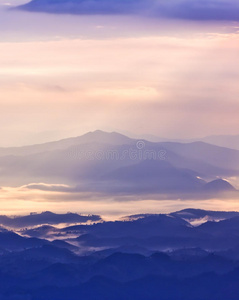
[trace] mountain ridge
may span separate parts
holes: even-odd
[[[96,222],[101,220],[100,216],[94,215],[89,216],[91,215],[86,216],[77,214],[76,213],[56,214],[49,211],[44,211],[46,212],[38,213],[32,213],[28,215],[24,216],[20,216],[10,217],[4,215],[0,215],[0,222],[3,226],[15,228],[32,227],[38,225],[42,225],[47,224],[52,225],[64,223],[70,223],[68,224],[77,223],[85,223],[89,221]]]
[[[122,134],[115,132],[107,132],[100,130],[96,130],[94,131],[88,132],[82,135],[73,137],[65,138],[59,140],[48,142],[38,144],[28,145],[16,147],[0,147],[0,156],[11,155],[19,155],[19,152],[24,152],[23,155],[29,154],[33,154],[42,152],[46,151],[55,150],[66,149],[71,146],[87,143],[101,139],[101,141],[107,140],[108,141],[119,143],[119,140],[123,141],[127,141],[134,140]],[[118,142],[116,141],[118,137]]]
[[[102,191],[102,187],[105,192],[112,192],[104,179],[104,185],[101,179],[114,172],[121,172],[120,168],[138,168],[134,165],[139,164],[138,171],[134,173],[135,178],[142,176],[146,167],[149,176],[155,183],[157,179],[157,174],[163,165],[168,165],[167,170],[174,168],[177,173],[181,172],[181,180],[190,175],[194,177],[194,182],[202,180],[208,182],[220,177],[227,178],[230,176],[239,176],[239,151],[209,144],[202,142],[195,142],[186,144],[170,142],[154,143],[143,139],[137,140],[115,132],[108,133],[103,131],[94,131],[78,137],[37,145],[15,148],[0,149],[0,178],[5,185],[8,184],[52,191],[71,191],[67,186],[81,186],[83,191],[89,190]],[[152,159],[151,166],[146,166],[146,160],[149,165],[149,159]],[[41,186],[40,182],[46,183],[46,186]],[[192,190],[194,185],[192,185],[188,190]],[[125,179],[129,175],[125,172]],[[157,164],[158,171],[154,169]],[[140,191],[140,185],[136,187]],[[120,189],[120,184],[116,189]],[[57,183],[61,183],[60,187]],[[163,173],[161,177],[163,180]]]

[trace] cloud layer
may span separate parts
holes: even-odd
[[[40,11],[52,13],[88,14],[140,14],[153,15],[158,17],[197,20],[239,20],[239,5],[237,1],[229,0],[230,1],[218,0],[176,0],[172,1],[154,0],[77,0],[70,1],[68,0],[58,0],[54,1],[46,0],[34,0],[27,4],[20,7],[23,9],[33,11]]]
[[[234,1],[212,0],[186,0],[180,1],[174,0],[176,1],[159,1],[158,6],[157,13],[164,17],[184,19],[195,20],[239,20],[239,6],[238,2]]]

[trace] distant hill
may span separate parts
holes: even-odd
[[[78,191],[102,191],[108,193],[121,189],[119,183],[123,184],[125,189],[121,191],[127,192],[126,182],[129,186],[129,191],[158,192],[197,191],[201,184],[220,177],[239,176],[239,151],[202,142],[185,143],[167,142],[151,142],[144,140],[136,140],[115,132],[109,133],[101,131],[94,131],[81,136],[44,144],[13,148],[0,148],[0,179],[1,185],[18,186],[26,185],[26,188],[70,192],[69,185]],[[116,181],[116,189],[113,183],[112,178]],[[62,185],[52,184],[52,182],[64,184]],[[135,178],[141,182],[140,186]],[[41,181],[44,184],[36,184]]]
[[[202,219],[206,217],[210,218],[211,221],[215,220],[215,221],[233,218],[234,217],[239,216],[239,212],[233,211],[226,212],[224,211],[211,211],[199,209],[186,209],[179,211],[170,214],[176,216],[177,216],[184,219],[188,221],[194,221],[192,220]]]
[[[30,227],[45,224],[55,224],[70,223],[68,224],[77,223],[84,223],[88,221],[100,221],[101,219],[100,217],[95,215],[85,216],[71,213],[63,214],[56,214],[51,212],[45,211],[47,212],[39,213],[41,214],[35,213],[25,216],[20,216],[12,217],[4,216],[0,216],[0,224],[4,225],[5,226],[13,228],[17,228]]]
[[[41,239],[33,238],[26,238],[19,235],[13,232],[9,231],[5,232],[0,232],[0,248],[11,251],[18,251],[29,248],[38,247],[43,246],[41,245],[49,244],[49,242],[45,240]]]
[[[238,238],[239,236],[239,216],[235,216],[235,217],[228,219],[223,220],[219,222],[216,222],[210,221],[199,226],[198,229],[204,232],[215,236],[216,237],[233,238]]]
[[[110,133],[99,130],[95,130],[97,131],[87,133],[81,136],[63,139],[62,140],[45,143],[41,144],[33,145],[18,147],[0,148],[0,156],[18,155],[28,155],[46,152],[51,151],[68,149],[68,148],[76,145],[80,145],[93,143],[112,144],[114,145],[129,144],[133,142],[133,140],[119,133],[113,132]]]
[[[218,146],[233,149],[239,150],[239,135],[216,135],[208,136],[201,138],[182,139],[178,139],[170,138],[172,139],[167,138],[163,138],[152,135],[144,135],[144,139],[154,142],[165,142],[186,143],[190,143],[197,142],[199,141]],[[133,137],[137,138],[137,136],[133,134],[129,134]]]
[[[197,178],[196,173],[189,170],[177,168],[173,167],[170,163],[163,161],[146,160],[137,164],[121,168],[114,171],[106,175],[104,178],[109,180],[121,182],[122,189],[127,189],[136,192],[156,192],[167,193],[184,192],[188,192],[197,190],[202,187],[205,182],[202,180]]]
[[[224,180],[220,179],[217,179],[208,183],[203,186],[203,190],[206,192],[215,193],[234,191],[236,190],[230,183]]]
[[[202,139],[202,141],[207,142],[205,143],[213,144],[218,146],[225,147],[233,149],[235,149],[239,150],[239,135],[212,135],[214,136],[209,136]]]

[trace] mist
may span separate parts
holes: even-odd
[[[105,16],[93,15],[59,15],[12,10],[2,1],[0,12],[1,32],[0,42],[1,56],[0,61],[1,117],[0,146],[16,146],[48,141],[78,135],[97,129],[110,131],[131,132],[135,134],[149,134],[170,138],[192,138],[215,134],[237,134],[238,123],[236,115],[238,108],[237,94],[238,90],[238,68],[236,63],[238,52],[238,23],[229,21],[195,21],[172,19],[163,19],[145,16],[127,15]]]

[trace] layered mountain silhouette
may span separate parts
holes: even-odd
[[[197,209],[186,209],[181,211],[165,214],[146,214],[130,216],[118,221],[107,221],[95,224],[86,224],[64,227],[56,226],[43,226],[15,231],[10,231],[2,227],[0,233],[0,299],[8,300],[17,299],[34,299],[38,300],[49,299],[59,300],[68,299],[128,299],[173,300],[178,299],[217,300],[238,299],[239,259],[238,251],[239,239],[239,212],[208,211]],[[193,218],[198,219],[207,216],[213,217],[216,221],[209,221],[199,226],[194,226],[188,222]],[[52,239],[50,231],[61,235],[61,241]],[[42,238],[33,238],[38,231]],[[77,237],[71,238],[74,233]]]
[[[119,133],[113,132],[109,133],[99,130],[95,130],[97,131],[87,133],[81,136],[63,139],[58,141],[50,142],[42,144],[19,147],[0,148],[0,156],[11,155],[29,155],[33,154],[46,152],[51,151],[68,149],[70,147],[74,146],[94,143],[111,144],[115,145],[128,144],[132,143],[133,139],[131,139]]]
[[[19,235],[15,233],[10,231],[5,231],[7,232],[0,232],[0,248],[9,251],[17,251],[22,250],[28,248],[38,247],[48,243],[47,241],[42,240],[34,238],[26,238]]]
[[[101,220],[100,216],[94,215],[85,216],[74,213],[61,214],[57,214],[47,211],[46,212],[38,213],[33,213],[29,215],[25,216],[18,216],[14,217],[2,216],[0,214],[0,224],[1,224],[7,227],[16,228],[30,227],[45,224],[62,224],[69,223],[67,224],[78,223],[85,223],[89,221],[96,222]]]
[[[193,171],[174,167],[169,163],[165,161],[145,160],[137,164],[121,168],[114,171],[106,175],[104,178],[110,180],[117,181],[125,183],[124,189],[133,190],[131,191],[150,192],[173,193],[176,192],[195,191],[199,190],[205,183],[203,180],[199,179]]]
[[[169,142],[186,143],[190,143],[199,141],[202,142],[222,147],[239,150],[239,135],[217,135],[207,136],[202,138],[192,139],[171,139],[163,138],[152,135],[144,135],[144,139],[154,142]],[[131,136],[135,136],[132,133]]]
[[[216,135],[212,136],[209,136],[202,139],[200,140],[207,143],[212,144],[223,147],[232,148],[230,149],[235,149],[239,150],[239,135]]]
[[[231,212],[215,211],[211,211],[199,209],[185,209],[180,211],[172,213],[172,215],[177,216],[189,222],[205,219],[205,221],[219,221],[233,218],[234,217],[239,216],[239,212]]]
[[[217,194],[236,193],[228,183],[221,181],[216,181],[204,186],[204,184],[222,177],[239,176],[239,151],[231,149],[208,144],[203,142],[184,143],[166,142],[153,142],[133,139],[118,133],[108,133],[101,131],[95,131],[82,136],[39,145],[14,148],[0,148],[0,179],[3,185],[25,185],[29,188],[57,191],[72,191],[66,185],[70,185],[74,191],[95,191],[107,193],[117,192],[126,193],[172,193],[178,192],[185,193],[207,193],[208,197],[213,197],[213,193]],[[47,184],[36,184],[41,181]],[[57,182],[60,184],[51,184]]]

